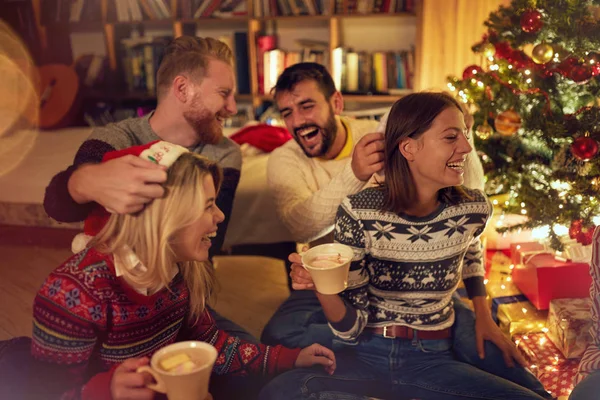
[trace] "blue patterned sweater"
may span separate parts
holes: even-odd
[[[452,296],[462,278],[470,298],[485,295],[483,255],[479,237],[492,213],[491,203],[481,191],[464,188],[471,199],[463,199],[454,204],[442,203],[431,215],[419,217],[379,211],[384,201],[384,193],[376,188],[369,188],[346,198],[338,209],[335,230],[335,241],[353,247],[354,257],[351,264],[347,290],[341,294],[347,305],[346,315],[340,322],[329,324],[336,336],[346,340],[356,340],[365,327],[379,327],[389,325],[402,325],[420,330],[439,330],[452,326],[454,322]]]

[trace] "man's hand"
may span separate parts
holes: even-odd
[[[315,343],[301,350],[295,363],[295,367],[310,367],[314,365],[323,365],[326,372],[332,375],[336,368],[336,360],[333,351],[319,344]]]
[[[485,358],[484,345],[484,341],[488,340],[493,343],[502,351],[505,363],[509,367],[514,367],[514,363],[513,359],[523,366],[527,367],[527,362],[519,352],[513,342],[508,339],[489,315],[476,316],[476,322],[475,326],[477,349],[481,359]]]
[[[108,211],[120,214],[134,213],[143,209],[144,205],[156,198],[164,196],[164,188],[160,185],[167,180],[166,168],[133,155],[128,155],[104,163],[83,165],[74,172],[68,182],[68,190],[75,201],[81,204],[94,201],[105,207]]]
[[[150,400],[154,398],[155,392],[145,386],[153,381],[152,377],[147,373],[140,373],[136,372],[137,368],[148,364],[150,360],[146,357],[142,358],[131,358],[124,361],[121,365],[117,367],[112,378],[110,386],[112,398],[115,400],[127,399],[146,400]]]
[[[370,133],[361,138],[354,148],[351,165],[355,176],[362,181],[368,181],[374,173],[378,172],[383,168],[384,150],[384,137],[382,133]]]

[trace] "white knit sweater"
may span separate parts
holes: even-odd
[[[301,242],[309,242],[325,236],[333,230],[335,217],[338,207],[347,196],[358,192],[368,185],[355,177],[351,167],[351,157],[339,160],[325,160],[307,157],[295,140],[290,141],[272,152],[268,160],[267,175],[269,189],[274,197],[277,213],[296,241]],[[352,133],[354,146],[365,135],[372,132],[384,132],[388,113],[379,122],[371,120],[358,120],[341,117]],[[484,185],[482,165],[474,149],[467,159],[465,167],[464,185],[470,188],[482,190]]]
[[[339,160],[325,160],[307,157],[295,140],[290,140],[284,145],[273,151],[269,158],[267,169],[268,186],[274,198],[279,216],[291,233],[294,239],[299,242],[309,242],[322,237],[332,231],[335,217],[338,207],[346,196],[356,193],[364,187],[366,183],[357,179],[352,170],[350,157]],[[375,131],[378,125],[377,121],[350,119],[341,117],[351,132],[354,146],[364,135]]]

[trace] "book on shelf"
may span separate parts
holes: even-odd
[[[227,18],[237,16],[248,16],[246,0],[180,0],[179,16],[183,19],[193,19],[210,17],[221,18]]]
[[[335,14],[383,14],[406,13],[415,13],[415,3],[417,0],[335,0]]]
[[[254,0],[254,15],[257,17],[295,16],[302,16],[331,15],[331,10],[332,0]]]
[[[411,91],[413,87],[414,63],[414,50],[408,51],[377,51],[373,52],[357,51],[343,47],[339,47],[333,50],[332,74],[336,87],[343,93],[365,94],[369,93],[392,94],[404,94]]]
[[[166,46],[172,39],[172,37],[159,37],[155,38],[142,36],[143,37],[121,39],[122,66],[126,84],[129,92],[134,92],[154,94],[156,89],[155,76],[165,51]]]
[[[229,35],[221,36],[217,39],[225,43],[226,43],[233,53],[233,69],[236,77],[237,89],[236,93],[241,94],[251,94],[250,85],[250,75],[248,61],[248,37],[246,31],[239,31]]]
[[[102,0],[43,0],[41,3],[41,25],[51,25],[59,23],[78,22],[101,22],[101,4]]]
[[[275,85],[280,74],[288,67],[300,62],[315,62],[327,66],[329,65],[329,52],[327,42],[322,42],[299,39],[295,43],[300,46],[300,50],[296,51],[288,51],[277,48],[270,49],[262,53],[263,61],[258,63],[259,73],[259,78],[263,82],[259,81],[259,94],[269,94],[271,90]]]

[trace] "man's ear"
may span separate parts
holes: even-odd
[[[408,137],[403,139],[402,139],[398,146],[401,153],[409,162],[414,160],[416,158],[416,154],[418,150],[418,142],[412,138]]]
[[[342,94],[338,91],[337,91],[331,96],[330,101],[330,103],[333,109],[335,115],[339,115],[342,113],[344,106],[343,98]]]
[[[172,85],[172,89],[174,94],[177,99],[183,103],[186,103],[190,97],[190,93],[189,92],[191,88],[189,86],[189,82],[187,78],[183,76],[179,75],[174,78]]]

